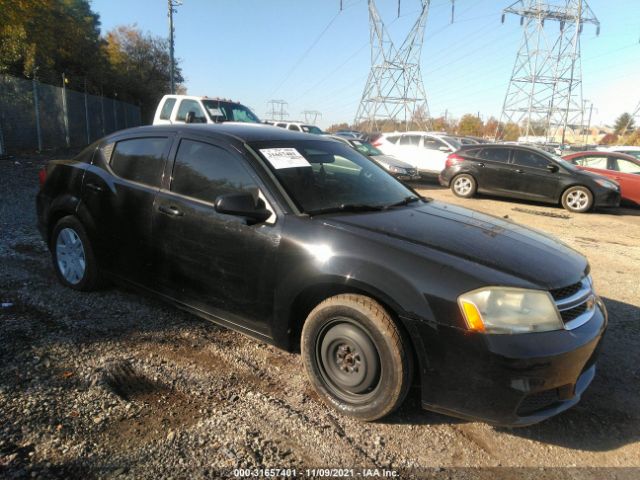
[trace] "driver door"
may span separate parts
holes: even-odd
[[[223,214],[216,211],[214,204],[217,197],[224,194],[250,191],[264,199],[259,182],[251,167],[241,155],[223,146],[193,138],[182,138],[175,154],[169,182],[159,193],[153,209],[153,236],[157,256],[155,276],[158,290],[174,299],[226,321],[265,335],[270,335],[270,319],[273,309],[276,251],[280,236],[280,227],[275,221],[275,214],[263,224],[249,225],[244,217]]]

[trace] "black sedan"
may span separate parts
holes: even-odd
[[[328,137],[348,145],[370,158],[397,179],[405,181],[414,181],[422,179],[420,175],[415,167],[390,155],[386,155],[378,149],[368,142],[351,138],[346,138],[336,135],[329,135]]]
[[[576,404],[594,377],[597,348],[607,324],[607,313],[593,286],[585,257],[548,237],[513,223],[422,198],[354,149],[335,141],[262,125],[225,124],[144,127],[118,132],[88,147],[74,159],[51,161],[42,175],[37,207],[39,229],[51,251],[54,269],[61,284],[73,289],[90,292],[110,280],[150,292],[184,310],[285,349],[300,352],[311,383],[323,401],[342,414],[365,420],[382,418],[401,404],[413,382],[420,382],[424,409],[501,424],[520,425],[541,421]]]
[[[534,147],[509,144],[493,144],[491,145],[470,145],[464,146],[449,156],[439,178],[441,185],[451,188],[456,196],[468,198],[474,196],[477,192],[562,205],[567,210],[578,213],[586,212],[595,207],[619,207],[621,197],[619,186],[616,182],[599,175],[584,171],[559,157]]]

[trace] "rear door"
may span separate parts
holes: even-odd
[[[555,171],[550,171],[547,167],[555,164],[541,154],[530,150],[520,149],[513,149],[513,153],[511,162],[513,166],[514,194],[525,198],[529,198],[533,200],[548,201],[557,201],[560,193],[560,186],[561,174],[559,168]]]
[[[414,166],[420,170],[424,170],[423,166],[425,165],[424,158],[422,154],[420,146],[422,136],[414,134],[402,134],[397,141],[394,149],[389,153]]]
[[[182,137],[173,156],[174,161],[164,187],[158,196],[153,209],[153,233],[156,255],[155,279],[159,290],[171,297],[214,316],[265,335],[269,334],[269,320],[273,310],[276,250],[280,240],[280,226],[275,220],[275,214],[266,223],[249,226],[244,218],[218,213],[213,206],[218,195],[249,190],[274,206],[273,201],[265,197],[265,190],[249,163],[234,149],[223,144],[197,138]]]
[[[511,149],[507,148],[485,147],[477,150],[473,149],[477,153],[473,155],[474,159],[474,170],[477,174],[478,190],[486,192],[500,194],[511,194],[513,187],[513,169],[509,162],[511,153]]]
[[[99,252],[97,256],[102,268],[139,284],[148,285],[151,262],[150,248],[151,242],[151,217],[153,204],[161,184],[164,166],[172,143],[172,137],[167,135],[146,135],[148,136],[122,137],[100,147],[94,156],[93,164],[86,172],[81,193],[83,202],[95,222],[96,244]]]

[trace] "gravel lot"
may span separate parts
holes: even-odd
[[[393,468],[411,475],[439,478],[568,478],[640,479],[640,209],[575,215],[556,207],[486,198],[461,201],[436,185],[422,185],[423,194],[517,221],[553,235],[590,257],[595,283],[610,312],[610,327],[603,346],[596,379],[579,406],[549,421],[528,428],[502,429],[479,423],[461,421],[420,410],[416,389],[399,412],[381,422],[364,424],[338,416],[321,404],[305,380],[300,358],[196,318],[159,302],[118,287],[87,295],[62,288],[55,279],[47,249],[36,232],[34,199],[42,156],[0,160],[0,377],[0,478],[214,478],[237,467],[341,467]]]

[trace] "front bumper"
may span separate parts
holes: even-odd
[[[594,207],[618,207],[621,202],[621,194],[619,190],[604,189],[594,192]]]
[[[411,322],[412,336],[420,357],[422,370],[422,405],[426,409],[462,418],[478,420],[505,426],[521,426],[536,423],[551,417],[575,405],[594,377],[598,348],[607,324],[607,315],[603,305],[600,301],[591,320],[576,329],[515,335],[486,335],[466,332],[450,327],[432,327],[420,322]]]

